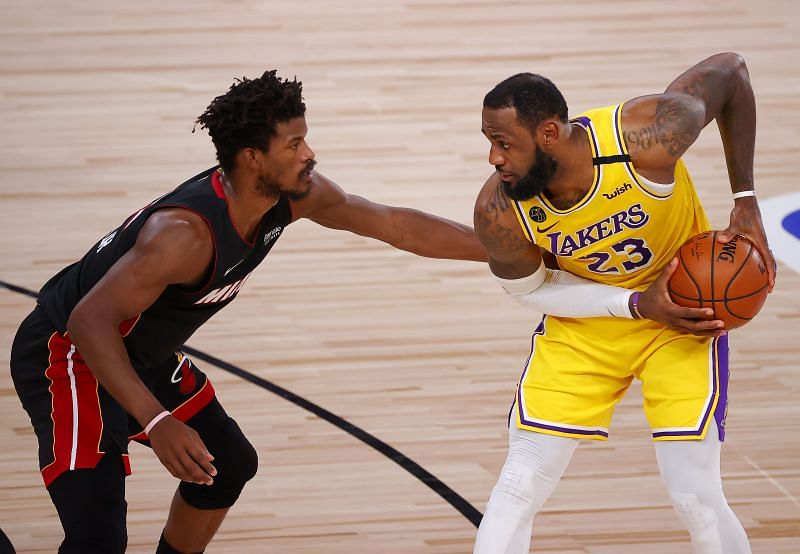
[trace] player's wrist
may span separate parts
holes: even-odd
[[[639,306],[641,296],[641,292],[635,291],[631,293],[628,299],[628,306],[632,319],[644,319],[640,311]]]
[[[749,190],[745,190],[734,192],[732,195],[733,200],[736,201],[745,198],[755,198],[755,191],[751,189]]]
[[[149,435],[155,426],[161,421],[172,414],[167,410],[163,410],[152,418],[147,424],[144,428],[144,434]]]

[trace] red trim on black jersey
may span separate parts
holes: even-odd
[[[142,314],[138,314],[138,315],[134,317],[124,321],[119,325],[119,331],[122,338],[126,337],[133,329],[139,320]]]
[[[202,387],[190,398],[176,408],[171,411],[171,415],[184,423],[193,417],[213,400],[215,396],[215,391],[209,379],[206,380]],[[149,440],[149,436],[142,431],[134,435],[129,436],[129,440],[144,441]]]
[[[222,199],[226,199],[223,185],[220,178],[220,174],[219,170],[216,170],[212,173],[211,180],[212,187],[218,197]]]
[[[98,382],[71,341],[58,333],[53,333],[48,342],[49,364],[44,373],[51,383],[48,389],[51,396],[51,419],[53,423],[53,461],[41,470],[45,485],[48,486],[65,471],[73,469],[94,468],[105,453],[100,450],[100,440],[102,435],[103,425],[98,392]]]
[[[255,243],[255,239],[250,241],[243,237],[233,222],[230,212],[230,207],[228,204],[227,199],[224,193],[224,189],[219,171],[214,171],[211,178],[212,186],[217,196],[225,200],[229,219],[232,227],[236,230],[237,234],[243,242],[252,247]],[[260,229],[260,222],[259,227]]]

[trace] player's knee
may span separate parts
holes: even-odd
[[[258,456],[256,450],[243,434],[238,425],[233,419],[229,418],[225,430],[212,442],[206,443],[207,447],[214,457],[213,464],[217,470],[217,474],[212,485],[199,485],[185,482],[181,482],[179,489],[182,497],[190,505],[199,509],[211,509],[228,508],[235,503],[247,482],[255,476],[258,466]]]
[[[693,541],[700,540],[706,535],[716,536],[716,530],[718,522],[716,514],[712,507],[704,505],[696,495],[692,493],[671,493],[671,497],[672,503],[679,517],[689,532],[692,537]]]
[[[492,503],[512,504],[516,506],[521,515],[532,517],[540,506],[536,488],[536,477],[537,471],[525,464],[512,460],[508,460],[502,470],[491,496]]]

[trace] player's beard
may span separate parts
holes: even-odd
[[[283,195],[293,200],[298,200],[304,198],[310,192],[310,186],[301,190],[295,189],[285,189],[275,180],[268,177],[259,177],[256,184],[257,191],[262,195],[266,197],[275,197]],[[314,168],[317,162],[314,160],[310,160],[302,171],[297,175],[297,180],[305,186],[305,181],[306,175],[310,173]]]
[[[521,177],[515,185],[506,182],[502,182],[504,193],[513,200],[524,201],[533,198],[547,189],[558,168],[558,161],[536,145],[534,164],[525,176]]]

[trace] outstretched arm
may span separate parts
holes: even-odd
[[[695,141],[704,126],[716,119],[723,144],[732,192],[736,195],[729,225],[718,237],[722,243],[728,242],[737,234],[741,234],[753,241],[768,261],[770,289],[775,285],[775,261],[769,248],[754,190],[753,167],[756,121],[755,101],[746,64],[740,55],[732,53],[723,53],[709,57],[688,70],[673,81],[663,94],[636,98],[625,104],[623,112],[623,127],[625,139],[636,169],[647,177],[665,181],[672,180],[675,163]]]
[[[480,261],[486,261],[486,253],[471,227],[413,209],[385,206],[345,192],[337,185],[318,173],[314,173],[312,189],[306,197],[292,203],[293,220],[304,217],[330,228],[346,230],[360,235],[377,239],[403,250],[425,257]]]

